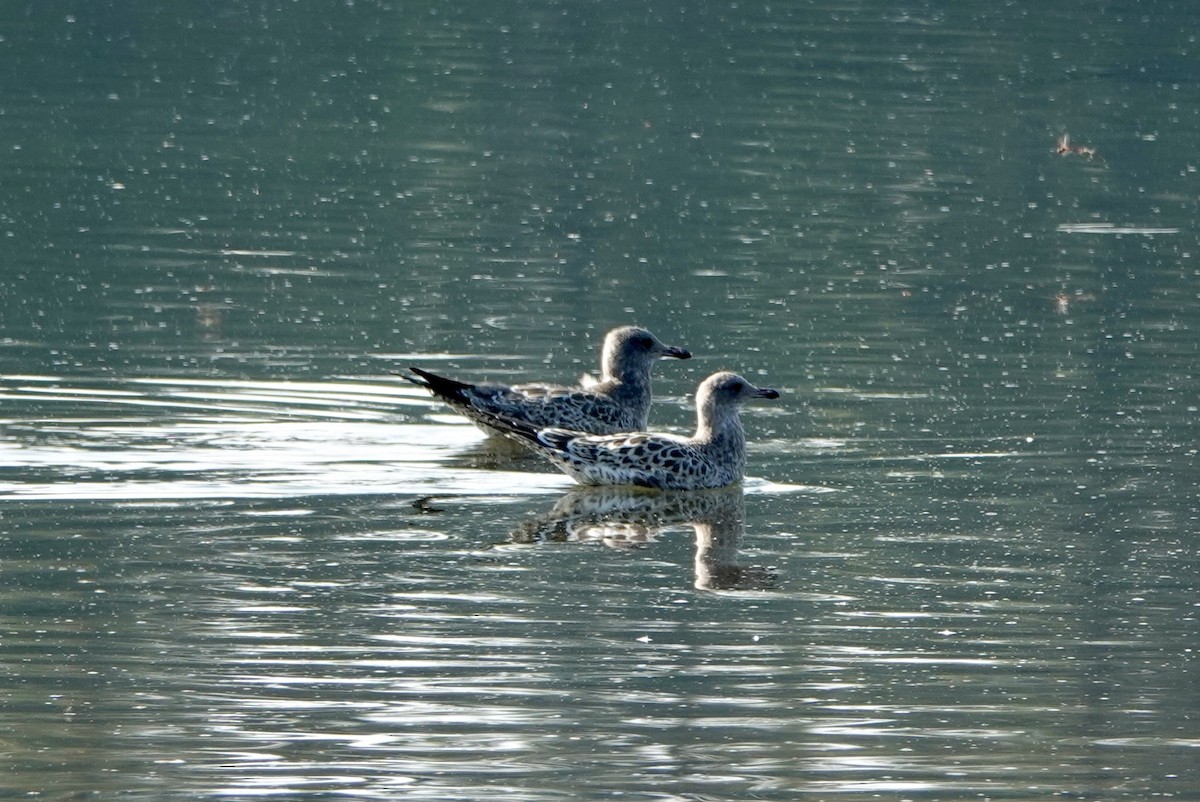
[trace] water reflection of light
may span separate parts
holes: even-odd
[[[405,408],[430,404],[417,391],[377,382],[292,382],[189,380],[148,377],[113,383],[110,379],[66,381],[55,376],[0,376],[0,398],[11,402],[7,431],[16,444],[5,457],[12,470],[0,484],[0,495],[24,499],[176,500],[194,498],[259,498],[406,492],[469,494],[473,493],[552,492],[569,483],[565,476],[515,474],[505,465],[453,465],[454,459],[475,445],[479,438],[472,427],[409,423],[404,416]]]

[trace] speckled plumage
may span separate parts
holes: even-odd
[[[687,359],[691,354],[684,348],[665,345],[643,327],[626,326],[614,329],[606,335],[602,352],[601,376],[584,386],[571,387],[543,384],[506,385],[497,383],[463,383],[414,367],[403,378],[427,389],[436,397],[470,419],[489,435],[502,433],[494,422],[500,417],[537,428],[557,427],[595,434],[607,434],[645,429],[652,398],[650,371],[658,359],[664,357]]]
[[[729,486],[743,479],[746,459],[744,433],[739,416],[740,403],[757,398],[778,399],[779,393],[772,389],[758,388],[737,374],[722,372],[710,376],[701,383],[696,393],[697,429],[691,438],[659,433],[631,432],[602,436],[559,428],[541,428],[510,418],[498,418],[497,425],[548,459],[573,478],[584,485],[633,485],[656,488],[688,490]]]

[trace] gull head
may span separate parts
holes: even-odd
[[[636,326],[624,326],[612,330],[606,336],[603,351],[602,368],[607,377],[621,377],[629,370],[647,370],[652,363],[660,358],[688,359],[692,355],[686,348],[664,344],[652,333],[644,328]]]
[[[781,396],[777,390],[769,388],[759,388],[740,375],[729,372],[720,372],[710,376],[702,382],[697,391],[697,404],[703,406],[710,404],[719,405],[736,405],[757,399],[777,399]]]

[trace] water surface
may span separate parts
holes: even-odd
[[[882,9],[858,3],[613,8],[525,2],[482,7],[354,2],[316,12],[289,6],[34,5],[1,13],[3,198],[0,202],[0,797],[156,799],[234,798],[501,799],[872,799],[1199,798],[1198,598],[1197,162],[1196,10],[1172,3],[1021,9],[981,3]],[[746,411],[751,473],[743,487],[700,495],[583,490],[535,459],[499,445],[388,372],[412,363],[464,378],[570,380],[593,368],[605,329],[637,321],[696,356],[656,368],[654,427],[686,432],[696,382],[731,367],[784,396]],[[1055,152],[1061,134],[1097,154]]]

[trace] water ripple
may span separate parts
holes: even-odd
[[[570,483],[565,477],[549,473],[525,475],[486,465],[484,471],[453,463],[483,440],[472,426],[414,423],[409,411],[429,409],[430,402],[423,392],[391,382],[257,382],[139,378],[114,388],[108,380],[66,382],[49,376],[0,376],[0,397],[10,402],[6,429],[10,446],[5,460],[13,470],[0,485],[0,498],[28,499],[176,500],[210,498],[273,498],[395,492],[398,487],[425,494],[508,493],[519,486],[522,493],[552,492]]]

